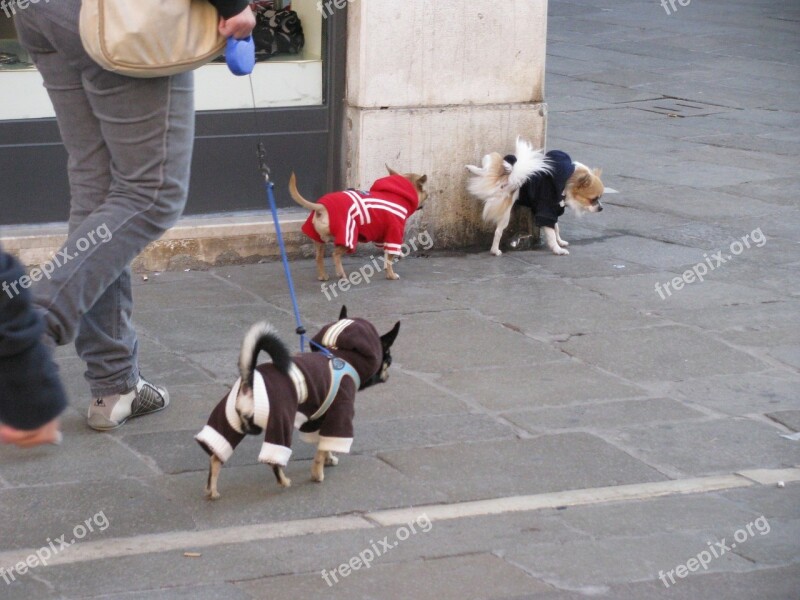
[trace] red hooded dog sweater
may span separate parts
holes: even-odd
[[[295,427],[301,431],[301,439],[310,443],[317,443],[319,450],[343,453],[349,453],[353,439],[354,400],[357,391],[352,377],[344,377],[332,404],[325,414],[314,421],[309,421],[325,400],[331,385],[330,359],[317,351],[295,356],[288,375],[280,372],[269,362],[258,366],[254,374],[255,422],[264,429],[265,440],[259,456],[259,462],[286,466],[291,455],[292,434]],[[344,319],[324,327],[314,338],[315,342],[331,350],[332,354],[352,365],[363,382],[373,376],[382,365],[383,351],[379,334],[372,324],[362,319]],[[216,456],[225,464],[245,436],[235,404],[241,382],[239,379],[228,395],[221,400],[212,413],[207,424],[195,438],[205,451]]]
[[[350,190],[328,194],[319,199],[318,203],[326,207],[329,213],[330,229],[336,245],[346,247],[349,254],[354,252],[358,242],[372,242],[389,254],[400,255],[404,239],[405,222],[418,208],[418,194],[413,184],[402,175],[393,175],[376,181],[369,192]],[[313,226],[314,213],[312,213],[301,230],[312,239],[319,243],[324,242]]]

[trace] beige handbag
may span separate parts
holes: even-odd
[[[218,31],[219,16],[216,8],[206,0],[83,0],[80,15],[80,33],[84,47],[91,58],[104,68],[127,76],[143,78],[166,76],[194,69],[208,62],[223,52],[226,40]]]

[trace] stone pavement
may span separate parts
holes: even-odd
[[[257,319],[269,319],[290,341],[293,328],[286,287],[278,263],[154,275],[135,287],[144,373],[171,389],[173,404],[165,413],[131,422],[115,434],[88,432],[83,417],[88,402],[78,361],[66,350],[59,360],[74,403],[64,418],[64,446],[25,452],[0,449],[0,565],[10,569],[40,546],[60,549],[53,562],[0,582],[0,598],[212,599],[280,598],[547,599],[799,599],[800,595],[800,481],[800,443],[781,436],[800,430],[800,383],[798,126],[800,122],[800,5],[791,1],[697,0],[668,13],[656,0],[553,0],[551,7],[547,94],[550,110],[548,148],[563,148],[583,163],[604,168],[606,185],[615,189],[601,215],[564,219],[563,236],[573,242],[570,257],[556,257],[540,249],[491,257],[488,252],[420,255],[400,262],[401,282],[378,280],[339,294],[353,315],[371,317],[382,331],[402,320],[391,380],[358,396],[355,449],[318,485],[309,480],[311,449],[299,442],[287,472],[295,485],[284,491],[257,461],[258,440],[245,443],[222,473],[220,502],[203,499],[206,459],[192,439],[235,376],[237,347],[246,328]],[[325,300],[308,261],[293,264],[303,314],[311,329],[336,318],[341,302]],[[699,264],[714,265],[701,281],[672,281]],[[369,261],[369,250],[346,261],[352,271]],[[55,539],[84,538],[63,551]]]

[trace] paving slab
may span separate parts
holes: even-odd
[[[700,336],[686,328],[675,326],[662,326],[628,331],[590,334],[572,338],[558,345],[566,352],[586,362],[633,381],[643,380],[658,381],[677,381],[709,375],[756,372],[764,370],[767,365],[754,357],[729,347],[707,336]]]
[[[508,364],[527,365],[532,363],[565,360],[564,356],[549,345],[526,337],[497,323],[492,323],[476,315],[471,311],[445,311],[434,313],[422,314],[404,327],[393,349],[393,354],[404,369],[420,372],[443,372],[468,369],[472,367],[504,366]],[[499,348],[514,348],[514,352],[488,359],[486,347]],[[436,335],[430,335],[435,329]]]
[[[800,431],[800,410],[795,410],[793,411],[783,411],[767,414],[768,417],[795,431]]]
[[[655,533],[647,536],[606,538],[602,541],[576,541],[559,544],[536,544],[510,549],[505,556],[510,562],[521,566],[534,576],[560,588],[583,591],[587,595],[593,595],[616,583],[632,581],[658,581],[659,572],[674,569],[707,548],[708,539],[703,534],[681,533],[665,534]],[[751,569],[751,562],[730,552],[709,564],[709,572],[743,572]]]
[[[734,533],[738,536],[735,551],[739,555],[761,565],[784,565],[790,563],[800,563],[800,519],[788,520],[757,518],[753,527],[749,529],[745,527]],[[743,540],[740,544],[738,540]]]
[[[776,486],[757,486],[721,492],[720,496],[755,514],[765,516],[768,520],[783,521],[790,521],[800,519],[800,483],[787,483],[783,489]]]
[[[682,473],[695,476],[717,473],[728,473],[750,467],[782,468],[792,466],[800,462],[800,444],[781,438],[778,429],[760,422],[742,419],[725,419],[721,420],[658,425],[651,428],[629,428],[608,435],[624,447],[635,448],[639,456],[658,464],[670,466]]]
[[[777,371],[767,371],[759,374],[749,374],[744,378],[737,374],[731,375],[703,377],[675,383],[670,386],[678,398],[730,415],[737,416],[758,413],[764,414],[769,412],[796,408],[798,390],[800,390],[800,377]]]
[[[794,565],[784,567],[756,569],[739,573],[693,573],[668,588],[660,581],[635,583],[607,586],[600,590],[593,590],[593,597],[617,600],[640,600],[644,598],[659,600],[692,600],[717,597],[729,600],[784,600],[796,598],[796,591],[800,586],[800,570]],[[587,595],[571,592],[555,592],[550,595],[528,597],[538,600],[584,600]],[[523,596],[513,600],[523,600]]]
[[[665,480],[664,476],[652,468],[595,436],[582,433],[567,433],[522,440],[452,445],[426,449],[381,453],[380,457],[416,482],[443,492],[450,502],[549,492],[559,489],[577,489]]]
[[[546,408],[541,410],[503,413],[504,418],[531,432],[542,432],[565,429],[605,430],[622,428],[633,425],[666,421],[682,421],[703,418],[704,414],[671,399],[660,398],[658,399],[644,399],[599,403],[558,408]]]
[[[347,578],[336,575],[337,583],[329,575],[329,586],[319,573],[279,577],[237,584],[238,588],[250,594],[254,598],[261,597],[265,588],[278,597],[284,595],[299,595],[304,598],[315,599],[370,600],[376,598],[395,600],[438,598],[444,600],[458,600],[496,598],[551,591],[551,587],[527,574],[522,570],[491,554],[478,554],[467,556],[428,560],[423,562],[397,563],[389,565],[379,565],[366,569],[361,567],[356,571],[347,570]]]
[[[113,436],[84,429],[83,433],[71,435],[65,438],[62,446],[44,446],[24,451],[6,446],[0,447],[0,476],[11,485],[34,485],[44,482],[48,484],[82,482],[84,483],[115,480],[121,477],[151,477],[155,472],[141,457],[124,446],[116,442]]]
[[[174,475],[163,481],[164,493],[183,506],[201,529],[291,520],[442,502],[447,498],[436,486],[428,485],[374,457],[343,455],[338,466],[326,468],[325,481],[320,484],[311,480],[311,460],[291,460],[285,471],[293,486],[285,489],[278,486],[271,469],[264,465],[224,467],[219,480],[220,500],[211,502],[205,498],[206,471]]]
[[[483,316],[490,317],[500,324],[504,324],[510,333],[514,331],[536,336],[548,336],[644,327],[657,324],[659,320],[639,313],[635,308],[618,304],[604,304],[604,317],[601,321],[596,318],[597,305],[604,300],[601,295],[564,280],[546,278],[517,276],[499,278],[483,287],[465,284],[450,284],[443,286],[445,293],[461,297]],[[540,258],[542,264],[555,263],[554,269],[565,260],[572,260],[572,255],[564,257],[548,254]],[[565,358],[552,351],[547,354],[530,358],[541,360],[556,360]],[[526,346],[520,346],[507,357],[511,362],[523,357],[522,349]],[[509,304],[508,298],[515,300]],[[513,348],[519,343],[512,343]]]
[[[0,515],[4,524],[3,533],[0,543],[0,552],[18,549],[39,548],[64,535],[67,542],[72,540],[75,527],[84,524],[87,519],[96,524],[95,531],[87,534],[84,540],[95,541],[110,537],[121,537],[184,529],[194,529],[195,524],[190,513],[186,512],[183,501],[167,497],[165,489],[154,481],[120,478],[116,480],[27,487],[0,491]]]
[[[563,405],[589,403],[599,400],[626,398],[644,395],[646,390],[609,375],[576,360],[554,363],[526,368],[508,367],[484,371],[477,377],[474,373],[467,376],[462,372],[441,375],[436,381],[441,385],[465,398],[473,400],[490,411],[503,411]]]
[[[644,536],[660,533],[698,532],[714,539],[731,536],[738,527],[743,527],[763,514],[747,506],[741,506],[716,494],[691,495],[649,499],[643,502],[627,502],[574,508],[560,512],[565,524],[598,540],[619,537]]]
[[[254,597],[243,590],[239,589],[233,584],[221,584],[219,585],[206,585],[164,588],[133,592],[126,592],[111,594],[104,594],[91,597],[99,600],[218,600],[222,597],[226,600],[248,600]]]

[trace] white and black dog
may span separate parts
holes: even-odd
[[[557,150],[546,153],[534,149],[529,142],[518,137],[516,147],[516,154],[504,156],[496,152],[486,155],[483,159],[481,167],[467,164],[467,168],[473,175],[467,185],[471,194],[484,202],[483,219],[497,226],[490,253],[501,256],[500,243],[502,235],[509,223],[512,209],[515,203],[528,207],[534,216],[535,223],[544,232],[546,244],[553,253],[559,255],[570,254],[566,248],[569,244],[561,238],[557,219],[564,213],[565,206],[572,208],[577,214],[603,211],[600,201],[605,188],[600,178],[602,170],[596,169],[592,170],[580,163],[572,161],[568,154]]]

